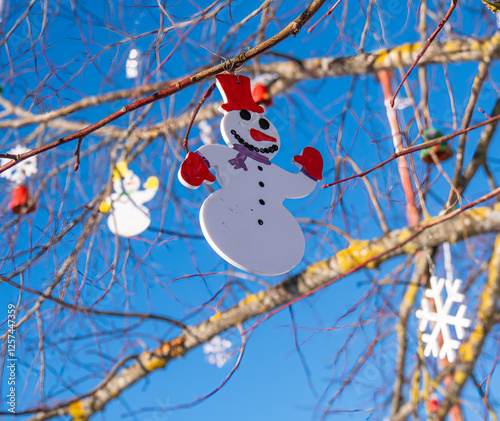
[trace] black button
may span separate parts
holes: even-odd
[[[259,185],[260,187],[264,187],[264,183],[261,181],[260,180]]]
[[[262,205],[265,205],[265,201],[263,199],[259,199],[259,203]]]
[[[263,221],[260,219],[259,218],[258,223],[259,225],[263,225]]]
[[[258,166],[258,170],[261,171],[263,171],[263,168],[260,166]],[[261,151],[262,153],[262,148]]]

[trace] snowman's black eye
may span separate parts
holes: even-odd
[[[249,120],[251,119],[251,115],[250,112],[244,109],[242,109],[239,114],[240,114],[240,117],[245,120]]]
[[[259,125],[263,130],[267,130],[270,126],[270,124],[266,119],[262,118],[259,121]]]

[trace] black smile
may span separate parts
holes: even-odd
[[[233,129],[231,133],[237,141],[251,151],[253,151],[266,154],[267,153],[273,153],[277,151],[279,149],[277,145],[273,145],[267,148],[259,148],[252,145],[247,142]]]

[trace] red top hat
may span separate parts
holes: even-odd
[[[217,81],[217,85],[225,102],[220,108],[227,112],[235,110],[240,110],[244,109],[259,113],[264,113],[264,108],[256,104],[252,96],[250,81],[248,77],[240,75],[236,75],[224,73],[216,76]]]

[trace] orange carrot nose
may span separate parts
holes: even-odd
[[[275,138],[264,133],[258,130],[252,128],[250,131],[250,134],[253,139],[258,142],[263,141],[276,142],[276,138]]]

